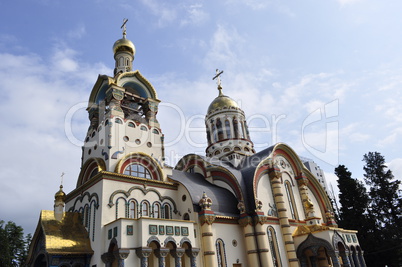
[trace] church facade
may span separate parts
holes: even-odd
[[[29,266],[90,267],[107,266],[226,267],[343,266],[365,266],[363,255],[355,231],[338,228],[333,216],[331,203],[321,184],[305,166],[292,148],[281,142],[256,153],[249,134],[245,114],[235,101],[223,94],[218,71],[216,77],[218,81],[218,95],[209,106],[205,119],[207,142],[206,155],[189,154],[185,156],[173,168],[165,164],[164,136],[157,118],[159,101],[155,87],[137,70],[133,70],[135,47],[123,30],[123,38],[116,41],[113,47],[115,62],[114,76],[100,75],[91,92],[88,103],[89,127],[82,151],[82,165],[75,189],[66,195],[61,186],[55,197],[54,211],[42,211],[38,225],[31,244],[27,262]]]

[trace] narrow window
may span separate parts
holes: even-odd
[[[275,230],[271,227],[268,227],[267,231],[271,252],[273,262],[273,266],[276,267],[281,267],[280,256],[277,241]]]
[[[293,195],[290,183],[288,182],[290,181],[286,181],[285,184],[285,188],[289,205],[292,219],[297,219],[297,213],[295,208],[295,204]]]
[[[231,137],[231,133],[230,124],[229,120],[225,120],[226,137],[228,139],[232,138]]]
[[[164,218],[167,219],[171,219],[170,212],[170,206],[167,204],[165,204],[164,207],[164,212],[163,210],[164,216]]]
[[[216,122],[216,123],[218,138],[219,141],[224,139],[223,134],[222,123],[220,119],[218,118]]]
[[[245,132],[244,121],[241,121],[241,128],[240,126],[241,130],[241,138],[245,138]]]
[[[235,138],[239,138],[239,129],[238,122],[236,118],[233,119],[234,136]]]
[[[143,202],[142,205],[142,214],[143,218],[145,215],[146,217],[149,216],[149,207],[147,202]]]
[[[213,138],[212,142],[216,142],[218,140],[217,137],[217,133],[216,129],[215,124],[212,124],[212,130]]]
[[[217,257],[218,263],[218,267],[225,267],[227,266],[226,261],[225,248],[224,243],[222,239],[217,239],[216,244]]]
[[[156,218],[160,218],[160,205],[157,203],[155,203],[153,209],[154,209],[153,212],[153,217]]]
[[[129,218],[134,218],[132,219],[136,218],[136,205],[135,201],[130,201],[129,204]]]

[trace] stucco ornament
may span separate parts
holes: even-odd
[[[205,192],[203,192],[203,196],[199,202],[200,207],[204,210],[210,210],[212,205],[212,201],[211,198],[208,197]]]

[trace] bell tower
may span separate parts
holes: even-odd
[[[92,162],[96,161],[99,167],[90,174],[82,174],[88,179],[100,171],[124,173],[124,167],[120,159],[130,157],[147,158],[162,169],[164,160],[164,137],[158,121],[156,117],[160,101],[153,86],[138,70],[132,71],[134,57],[136,50],[134,45],[126,36],[126,27],[127,19],[125,19],[122,26],[124,36],[113,44],[113,50],[115,61],[114,77],[99,75],[90,95],[87,111],[89,115],[90,124],[82,150],[82,173]]]
[[[222,87],[220,77],[223,72],[217,69],[213,80],[217,79],[217,88],[219,92],[218,96],[213,100],[208,109],[205,119],[207,134],[208,146],[206,150],[206,156],[211,158],[215,157],[221,160],[225,160],[231,162],[236,168],[245,156],[251,155],[255,153],[252,142],[250,138],[244,112],[234,100],[222,93]]]

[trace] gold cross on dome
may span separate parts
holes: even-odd
[[[219,71],[219,69],[216,69],[216,75],[212,78],[213,80],[217,79],[217,83],[219,92],[219,95],[222,95],[221,89],[222,90],[220,75],[225,71],[221,70],[223,71]]]
[[[61,186],[63,183],[63,178],[65,174],[66,173],[62,172],[61,177]]]
[[[126,34],[126,24],[128,21],[128,20],[126,17],[124,20],[123,18],[123,23],[121,27],[122,30],[123,28],[123,36],[127,35]]]

